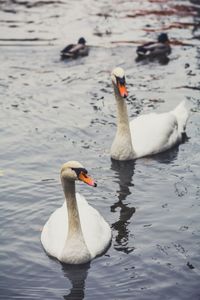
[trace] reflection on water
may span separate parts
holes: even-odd
[[[72,287],[69,293],[69,294],[63,296],[64,299],[67,300],[80,300],[84,299],[85,293],[85,281],[87,277],[89,268],[90,268],[90,264],[88,263],[89,264],[77,265],[70,265],[62,264],[62,269],[64,273],[64,276],[68,278],[70,281],[72,285]]]
[[[151,158],[156,161],[163,164],[172,164],[177,158],[179,150],[179,145],[176,146],[164,152],[153,155]]]
[[[161,65],[167,65],[169,63],[170,59],[168,56],[164,55],[158,55],[154,57],[136,57],[135,61],[138,63],[141,62],[144,64],[146,64],[150,62],[157,62]]]
[[[116,172],[117,183],[119,183],[119,190],[117,191],[118,195],[118,201],[111,206],[111,212],[115,212],[118,208],[120,210],[119,212],[120,216],[118,221],[112,224],[112,227],[117,233],[114,246],[116,250],[125,252],[126,253],[132,252],[134,249],[134,247],[129,247],[128,243],[129,237],[129,231],[128,227],[129,221],[135,212],[135,207],[129,207],[128,204],[123,203],[127,196],[131,194],[129,187],[133,186],[132,179],[134,173],[135,161],[120,161],[112,160],[111,169]]]

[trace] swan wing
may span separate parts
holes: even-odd
[[[66,201],[64,201],[63,205],[54,211],[50,216],[48,220],[45,224],[42,231],[41,237],[41,241],[44,248],[48,254],[54,257],[55,257],[59,258],[64,248],[65,242],[67,238],[68,228],[68,216],[66,206]]]
[[[82,195],[78,194],[77,195],[77,202],[79,211],[80,221],[84,239],[92,258],[102,253],[109,246],[111,239],[111,230],[109,225],[97,210],[88,204],[88,203]]]
[[[181,135],[178,129],[178,123],[177,119],[175,115],[169,112],[170,113],[165,113],[159,114],[153,113],[140,116],[130,122],[130,127],[133,146],[134,150],[136,153],[137,157],[140,157],[157,153],[167,150],[178,142],[180,142]]]

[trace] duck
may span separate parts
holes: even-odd
[[[76,58],[80,56],[87,56],[89,52],[89,48],[86,44],[86,41],[84,37],[80,37],[77,43],[78,44],[71,44],[66,46],[61,52],[61,57],[62,59],[69,58]]]
[[[165,55],[163,56],[168,56],[171,52],[170,42],[167,34],[165,33],[160,33],[156,42],[149,42],[144,44],[137,47],[136,51],[139,58],[152,57],[150,58],[157,57]]]
[[[189,113],[186,107],[185,101],[180,102],[179,105],[169,112],[159,113],[154,112],[140,115],[129,122],[127,106],[125,99],[128,95],[128,92],[126,86],[125,72],[121,67],[117,67],[112,71],[111,76],[117,107],[117,131],[111,147],[111,158],[115,160],[132,160],[147,156],[153,155],[167,150],[182,142],[186,134],[186,125],[189,115]]]
[[[97,256],[103,254],[109,246],[111,242],[111,230],[109,225],[97,210],[92,207],[81,194],[75,192],[75,181],[81,181],[91,186],[96,187],[97,185],[95,181],[88,175],[88,171],[84,168],[82,164],[76,161],[70,161],[64,163],[61,169],[60,176],[65,198],[63,205],[55,210],[50,216],[43,228],[41,235],[41,242],[43,247],[48,255],[55,258],[63,263],[72,264],[82,264],[87,263]]]

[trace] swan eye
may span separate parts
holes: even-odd
[[[78,178],[80,174],[80,173],[85,174],[89,173],[88,172],[85,168],[72,168],[73,172],[74,170],[77,175]]]
[[[116,77],[117,82],[121,84],[119,85],[125,85],[125,76],[121,77]]]

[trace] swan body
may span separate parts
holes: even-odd
[[[142,45],[138,46],[137,50],[136,50],[138,57],[142,58],[149,57],[158,57],[162,55],[168,56],[171,52],[171,48],[170,46],[168,37],[166,33],[161,33],[158,37],[158,41],[154,42],[149,42]]]
[[[168,112],[157,114],[159,113],[153,113],[141,115],[134,119],[129,123],[126,103],[124,98],[128,95],[125,86],[125,79],[124,70],[120,68],[115,68],[112,73],[112,79],[117,105],[118,116],[117,127],[117,132],[111,148],[111,157],[116,160],[129,160],[151,155],[165,151],[182,142],[183,136],[185,132],[187,120],[189,115],[183,100],[174,110]],[[120,90],[122,85],[124,90]],[[122,84],[120,85],[120,80],[122,80]]]
[[[53,212],[44,226],[41,236],[41,241],[44,248],[47,253],[62,262],[72,264],[79,264],[88,262],[105,251],[109,246],[111,239],[111,230],[108,224],[96,209],[89,205],[85,198],[81,195],[75,192],[75,185],[74,180],[78,179],[85,180],[85,177],[82,179],[76,174],[77,170],[85,170],[82,165],[76,162],[71,161],[64,165],[61,171],[61,178],[66,199],[63,205]],[[84,181],[90,185],[95,186],[95,183],[85,174],[82,175],[88,177],[90,181]],[[73,174],[74,179],[71,179],[69,174]],[[66,169],[68,174],[63,175]]]
[[[86,44],[86,41],[83,37],[79,39],[77,44],[71,44],[66,46],[61,52],[61,57],[62,59],[71,58],[76,58],[80,56],[87,56],[89,52],[89,48]]]

